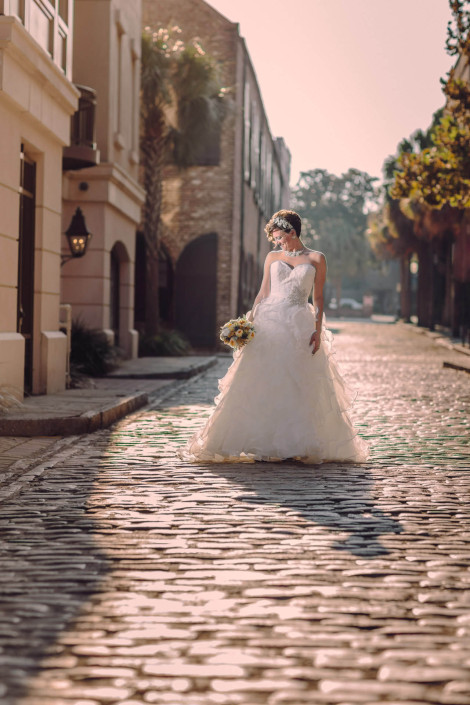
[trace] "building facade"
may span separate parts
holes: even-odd
[[[65,389],[68,351],[66,335],[61,331],[60,303],[72,304],[72,317],[81,317],[87,325],[107,331],[129,357],[137,355],[137,334],[133,328],[135,232],[140,221],[143,192],[138,183],[138,140],[141,16],[140,1],[129,3],[124,0],[60,0],[0,0],[0,262],[0,389],[20,399],[26,394],[53,393]],[[64,235],[78,206],[82,210],[93,236],[86,257],[63,263],[68,250]]]
[[[110,340],[122,349],[126,357],[137,357],[138,335],[134,327],[134,268],[136,232],[140,222],[144,194],[138,182],[139,146],[139,108],[141,29],[141,4],[125,0],[75,0],[74,29],[73,77],[81,93],[82,118],[77,121],[73,144],[64,153],[63,199],[63,233],[77,208],[81,208],[92,236],[85,258],[68,261],[62,270],[62,301],[72,305],[73,318],[80,318],[87,326],[104,331]],[[62,247],[67,252],[67,243],[64,236]]]
[[[219,134],[214,134],[210,148],[197,165],[180,170],[169,164],[165,170],[162,214],[161,311],[163,320],[187,335],[194,347],[215,347],[218,328],[229,318],[245,312],[251,305],[260,283],[264,259],[270,247],[262,229],[273,212],[289,205],[289,183],[290,155],[283,141],[272,137],[252,63],[237,24],[229,21],[203,0],[143,0],[143,25],[155,30],[177,25],[182,30],[181,37],[185,42],[198,37],[203,48],[219,63],[228,101],[228,110]],[[136,317],[145,315],[145,309],[136,291]],[[144,274],[144,251],[137,262],[137,271]]]
[[[0,0],[0,213],[0,387],[21,399],[25,393],[51,393],[64,389],[67,347],[66,337],[59,329],[62,192],[62,148],[69,143],[71,115],[77,110],[78,92],[72,83],[73,2],[55,3],[45,0]]]

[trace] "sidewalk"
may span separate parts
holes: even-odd
[[[406,327],[406,329],[418,334],[424,335],[431,339],[436,344],[454,352],[460,353],[460,361],[443,360],[443,367],[465,372],[470,373],[470,348],[463,345],[460,340],[451,337],[447,334],[441,331],[432,331],[426,328],[420,327],[411,323],[400,322],[397,324]]]
[[[0,416],[0,436],[30,437],[41,436],[51,437],[76,435],[93,432],[99,429],[108,427],[117,420],[148,403],[150,398],[156,395],[166,396],[179,380],[187,379],[207,369],[217,361],[215,357],[186,356],[188,357],[167,357],[141,358],[124,362],[118,369],[106,377],[92,380],[92,388],[80,389],[70,389],[57,394],[36,396],[25,399],[21,407],[15,407]],[[0,444],[1,454],[4,444]]]

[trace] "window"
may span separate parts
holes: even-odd
[[[251,148],[251,186],[257,195],[259,192],[259,178],[260,156],[260,118],[257,105],[253,100],[252,105],[252,115]]]
[[[250,93],[250,88],[249,83],[245,83],[244,102],[244,180],[249,183],[251,178],[251,116]]]
[[[71,74],[71,48],[68,41],[69,33],[69,17],[70,11],[69,0],[0,0],[0,14],[15,16],[24,24],[25,28],[51,58],[64,72],[69,78]]]
[[[199,140],[197,145],[195,147],[194,156],[192,163],[197,166],[219,166],[220,160],[221,123],[219,122],[213,124],[210,130],[207,130]]]

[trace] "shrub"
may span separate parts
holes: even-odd
[[[100,377],[105,375],[117,367],[122,356],[118,347],[111,344],[105,334],[101,331],[97,329],[91,329],[82,321],[78,319],[73,321],[72,325],[71,340],[71,353],[70,360],[71,374],[72,378],[83,375],[94,377]]]
[[[188,354],[191,349],[189,342],[179,331],[173,330],[164,330],[154,336],[147,336],[143,333],[139,338],[139,357],[165,356],[182,356]]]

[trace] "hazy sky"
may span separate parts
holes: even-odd
[[[443,105],[444,100],[439,80],[450,68],[453,59],[445,53],[446,26],[450,16],[448,0],[290,0],[280,3],[269,0],[207,0],[211,5],[232,21],[240,23],[240,33],[245,39],[258,78],[272,134],[284,138],[292,154],[292,183],[296,182],[300,171],[321,167],[339,175],[352,166],[381,178],[384,159],[395,152],[398,142],[418,128],[428,128],[434,111]]]

